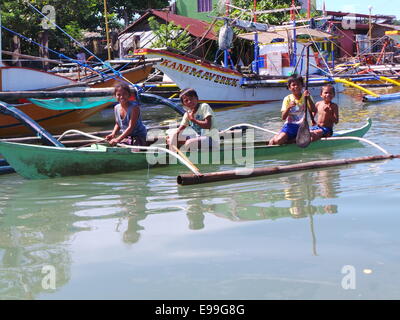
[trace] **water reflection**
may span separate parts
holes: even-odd
[[[286,186],[284,190],[284,195],[285,199],[290,201],[291,205],[289,211],[292,217],[297,218],[305,217],[319,213],[337,213],[337,205],[331,204],[320,206],[322,205],[313,205],[311,202],[317,198],[328,199],[336,198],[337,195],[335,183],[339,176],[339,171],[332,172],[327,170],[320,171],[301,173],[297,175],[293,175],[282,178],[285,182]]]
[[[339,185],[340,171],[331,169],[321,171],[297,173],[279,177],[278,180],[274,179],[265,179],[263,188],[259,188],[260,180],[252,185],[255,190],[246,192],[246,187],[241,184],[242,191],[237,193],[235,189],[225,195],[228,197],[233,194],[235,195],[230,198],[220,198],[220,194],[214,192],[213,196],[215,201],[210,197],[201,203],[192,204],[192,200],[188,200],[188,209],[196,208],[201,212],[205,212],[234,221],[247,221],[269,219],[273,220],[286,217],[301,218],[316,214],[327,214],[337,213],[338,209],[336,203],[324,204],[318,204],[324,200],[337,198]],[[202,190],[198,189],[193,201],[198,202],[198,198],[202,198]],[[182,188],[178,190],[181,196],[186,198],[189,194]],[[268,185],[269,181],[279,181],[280,184],[275,187]],[[224,190],[227,191],[228,186]]]
[[[99,220],[108,220],[106,225],[113,226],[111,232],[117,232],[121,243],[131,246],[143,241],[143,236],[156,222],[155,218],[151,223],[143,224],[150,215],[173,214],[172,218],[179,222],[184,214],[187,223],[185,228],[195,232],[207,229],[207,215],[235,221],[274,220],[285,218],[308,218],[312,237],[313,254],[317,254],[317,240],[313,219],[316,214],[330,214],[339,212],[334,200],[338,194],[340,171],[331,169],[247,180],[236,183],[188,187],[178,187],[173,176],[169,177],[135,173],[135,177],[129,178],[122,174],[106,175],[99,177],[73,177],[66,179],[35,181],[20,180],[10,184],[0,180],[5,189],[0,197],[0,299],[34,299],[53,292],[42,287],[43,276],[42,270],[44,266],[54,266],[57,271],[56,290],[60,289],[70,281],[73,262],[70,244],[83,232],[96,231],[100,224]],[[108,244],[109,230],[103,231],[97,240]]]
[[[197,210],[195,212],[191,206],[190,209],[186,214],[187,217],[189,222],[188,226],[190,230],[200,230],[204,228],[205,226],[204,221],[205,219],[205,215],[201,212]]]
[[[57,266],[56,286],[60,287],[70,280],[69,266],[71,262],[70,254],[63,243],[75,233],[86,229],[74,227],[74,220],[69,219],[69,214],[62,210],[55,212],[55,208],[51,205],[52,199],[43,197],[40,201],[30,201],[23,195],[31,192],[30,183],[6,189],[1,196],[0,233],[0,298],[5,299],[33,299],[41,292],[43,292],[42,281],[45,276],[42,272],[42,268],[47,265]],[[19,198],[21,205],[14,205],[15,198]],[[44,193],[47,188],[42,185]]]
[[[289,211],[293,218],[309,217],[310,229],[312,240],[312,249],[313,255],[317,255],[316,236],[314,225],[313,215],[317,213],[325,213],[332,214],[338,212],[337,205],[331,204],[320,206],[316,206],[312,204],[312,201],[318,198],[328,199],[337,198],[337,193],[335,183],[339,177],[339,171],[332,171],[322,170],[316,172],[302,173],[296,176],[289,176],[285,178],[288,187],[285,190],[285,199],[291,201],[291,205]]]
[[[92,230],[91,222],[103,219],[117,219],[124,213],[115,203],[119,199],[109,193],[111,188],[106,188],[101,184],[96,184],[80,179],[63,180],[44,180],[34,181],[20,180],[14,183],[9,180],[2,180],[3,192],[0,197],[0,299],[35,299],[41,294],[57,291],[70,281],[72,260],[68,245],[80,232]],[[47,272],[43,272],[48,265],[55,268],[55,290],[49,289],[44,285]],[[132,233],[128,233],[125,241],[134,241]],[[113,206],[114,210],[102,210]],[[130,230],[134,229],[134,219]]]
[[[183,188],[178,189],[180,196],[187,199],[186,211],[191,227],[196,221],[201,228],[207,227],[204,224],[204,215],[208,214],[238,222],[261,220],[274,220],[284,218],[292,218],[297,219],[308,218],[309,222],[312,241],[312,253],[317,256],[316,233],[314,229],[314,216],[324,214],[338,214],[338,206],[334,200],[339,194],[340,171],[336,169],[329,169],[310,172],[302,172],[294,174],[284,175],[276,179],[267,178],[263,180],[259,179],[250,182],[228,185],[220,189],[214,188],[212,197],[210,197],[208,188],[199,188],[195,191]]]

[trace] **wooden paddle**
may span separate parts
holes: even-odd
[[[305,103],[305,112],[303,120],[299,127],[296,138],[296,145],[302,148],[306,147],[310,144],[311,140],[311,136],[307,117],[308,109],[308,101],[309,97],[305,95],[304,99]],[[306,73],[305,86],[305,90],[308,90],[309,67],[309,45],[307,45],[306,54]]]
[[[192,168],[192,171],[196,171],[199,175],[201,174],[200,171],[189,159],[177,146],[172,143],[169,146],[170,148],[178,154],[184,159],[186,160],[188,165]]]

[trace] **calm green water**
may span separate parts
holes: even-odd
[[[0,176],[0,299],[400,299],[400,210],[400,159],[349,166],[194,186],[177,187],[176,175],[187,170],[178,167],[160,168],[135,172],[34,181],[25,180],[16,174]],[[348,96],[340,96],[341,121],[337,129],[358,127],[370,116],[374,124],[366,137],[386,148],[391,153],[400,154],[400,101],[366,105]],[[281,127],[279,103],[223,111],[217,113],[221,129],[239,122],[248,122],[275,130]],[[356,143],[345,148],[323,150],[318,155],[305,152],[258,161],[257,165],[283,164],[320,159],[334,159],[380,154],[374,148]],[[148,108],[145,118],[159,121],[169,117],[166,108]]]

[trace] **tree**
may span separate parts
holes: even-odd
[[[55,9],[55,16],[57,25],[78,41],[82,41],[84,31],[101,31],[105,35],[104,0],[70,0],[66,1],[54,0],[1,0],[1,6],[2,24],[9,29],[22,35],[29,39],[37,41],[43,30],[41,24],[44,18],[30,6],[26,2],[30,4],[41,11],[45,5],[52,5]],[[107,6],[109,25],[110,29],[116,29],[121,27],[120,19],[124,19],[126,24],[132,22],[136,13],[139,13],[146,9],[153,8],[163,8],[168,6],[168,0],[145,0],[141,1],[113,0],[106,0]],[[56,51],[61,51],[68,56],[73,56],[76,50],[76,44],[66,35],[58,29],[48,29],[46,32],[49,39],[49,47]],[[38,55],[39,51],[39,46],[21,39],[21,49],[25,54]],[[14,34],[9,31],[2,30],[3,49],[12,51],[12,38]]]
[[[182,51],[186,50],[190,44],[191,38],[189,34],[185,28],[184,30],[179,26],[175,26],[171,21],[167,24],[161,24],[157,22],[155,17],[148,18],[149,25],[155,35],[156,40],[152,43],[152,48],[169,47],[178,49]]]
[[[83,40],[83,30],[94,31],[101,23],[102,18],[101,11],[101,7],[98,3],[98,0],[71,0],[67,1],[45,0],[32,0],[28,2],[34,7],[29,6],[24,0],[14,0],[10,1],[3,1],[1,8],[2,20],[2,24],[9,29],[20,34],[29,39],[37,41],[39,34],[45,30],[42,25],[42,22],[47,20],[40,14],[34,8],[41,12],[45,5],[50,5],[54,7],[55,21],[58,26],[79,41]],[[54,50],[59,51],[61,48],[67,54],[72,54],[76,46],[73,41],[60,30],[51,28],[46,31],[49,37],[49,47]],[[37,55],[40,47],[23,40],[21,44],[22,51],[28,54]],[[10,45],[13,33],[2,30],[3,38],[3,48],[7,49]],[[48,16],[51,14],[45,11],[44,14]]]
[[[107,3],[110,13],[115,13],[118,19],[123,19],[126,28],[130,23],[132,23],[135,17],[135,14],[141,14],[144,10],[149,9],[159,9],[164,8],[168,6],[169,2],[168,0],[150,0],[138,1],[116,0],[107,0]]]
[[[290,12],[278,12],[276,13],[266,13],[257,15],[257,22],[266,23],[274,25],[278,25],[290,20]],[[258,0],[256,3],[256,11],[269,10],[291,7],[292,0]],[[230,17],[235,18],[240,17],[240,19],[247,20],[253,20],[253,16],[251,12],[244,12],[238,9],[233,9],[235,10],[231,10]],[[232,3],[236,6],[243,9],[252,10],[254,9],[254,0],[233,0]],[[297,6],[299,1],[295,1]]]

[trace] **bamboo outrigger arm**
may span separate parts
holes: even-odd
[[[379,95],[369,90],[358,85],[353,82],[344,79],[338,78],[334,78],[334,81],[339,83],[343,83],[349,86],[353,87],[362,91],[367,94],[375,97],[379,97]]]
[[[373,142],[369,140],[364,138],[356,137],[345,136],[343,137],[333,137],[321,138],[321,140],[350,140],[348,139],[355,140],[365,142],[373,146],[387,155],[390,153],[386,151],[386,150]]]
[[[398,86],[400,86],[400,82],[390,78],[383,76],[379,76],[380,79],[385,81],[389,82]]]

